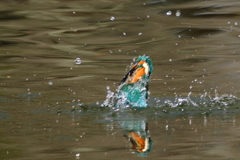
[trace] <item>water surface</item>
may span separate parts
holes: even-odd
[[[229,1],[225,0],[215,1],[190,0],[186,1],[166,0],[127,1],[123,0],[114,1],[100,0],[77,1],[55,0],[48,1],[24,0],[2,0],[0,4],[0,111],[0,159],[37,160],[46,159],[139,159],[142,155],[138,154],[131,149],[131,145],[126,136],[132,130],[146,132],[152,141],[152,148],[144,158],[152,159],[238,159],[239,151],[239,93],[240,88],[238,84],[240,76],[239,63],[239,24],[239,10],[240,4],[237,0]],[[107,90],[114,92],[125,73],[133,58],[144,54],[150,56],[154,64],[154,72],[149,86],[151,101],[151,105],[147,110],[139,111],[130,108],[124,111],[101,107],[95,103],[106,99]],[[74,63],[76,58],[81,58],[81,64]]]

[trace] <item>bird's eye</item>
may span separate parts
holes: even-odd
[[[132,63],[131,67],[132,69],[136,67],[138,63],[137,62],[133,62],[135,63]]]

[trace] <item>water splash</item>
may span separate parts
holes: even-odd
[[[81,62],[82,62],[80,58],[76,58],[75,61],[76,66],[77,65],[81,64]]]
[[[177,10],[175,15],[178,17],[181,16],[181,11],[179,10]]]
[[[205,92],[198,97],[191,96],[193,92],[189,92],[189,93],[186,97],[175,95],[175,97],[150,97],[148,100],[148,106],[151,108],[163,108],[161,107],[168,108],[186,108],[190,107],[197,108],[203,108],[205,107],[210,108],[208,107],[220,108],[227,107],[233,105],[238,102],[239,102],[239,98],[231,94],[225,94],[219,95],[217,91],[218,90],[215,90],[214,97],[211,97],[212,93],[208,92]],[[102,107],[107,107],[115,109],[116,98],[116,94],[114,92],[110,91],[110,87],[107,87],[107,93],[106,98],[107,99],[102,102],[97,102],[96,104]],[[116,110],[122,110],[123,108],[121,107]],[[131,107],[126,105],[125,104],[125,108]]]
[[[172,13],[172,11],[169,11],[165,14],[167,15],[171,15]]]
[[[110,90],[110,86],[105,87],[107,88],[107,92],[106,99],[101,105],[103,107],[107,107],[105,106],[110,107],[114,107],[115,103],[115,93]]]
[[[115,19],[115,17],[111,16],[110,19],[112,21],[116,20]]]

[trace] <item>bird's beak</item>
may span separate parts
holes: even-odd
[[[145,138],[140,137],[137,133],[133,132],[129,132],[128,135],[128,137],[132,145],[132,149],[138,152],[142,153],[146,152],[149,148],[149,142],[150,138],[149,137]]]

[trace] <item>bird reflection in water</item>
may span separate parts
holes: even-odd
[[[121,127],[121,128],[127,133],[123,136],[126,137],[129,142],[130,142],[132,151],[133,151],[139,155],[140,156],[147,156],[150,151],[151,151],[152,147],[152,142],[148,128],[148,124],[143,120],[138,120],[140,121],[125,121],[119,122]]]

